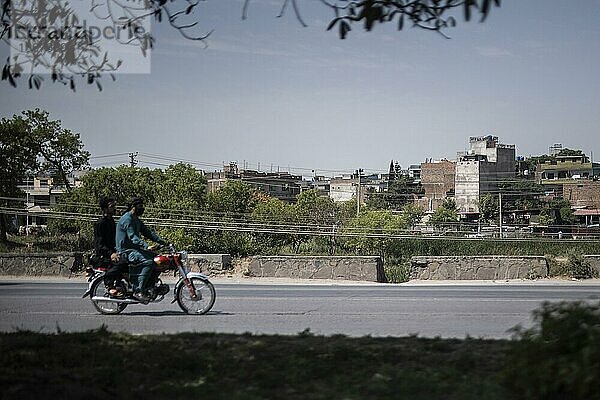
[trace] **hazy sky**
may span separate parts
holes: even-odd
[[[208,0],[200,9],[200,20],[205,30],[215,29],[205,50],[198,42],[187,41],[165,26],[152,26],[159,43],[152,53],[151,74],[118,75],[116,83],[105,79],[103,92],[81,83],[76,94],[61,86],[47,84],[39,91],[28,89],[24,80],[16,90],[4,83],[0,84],[0,116],[10,116],[25,109],[38,107],[49,111],[53,119],[61,119],[65,127],[81,133],[87,149],[95,156],[134,151],[202,162],[209,171],[226,161],[248,162],[254,169],[260,161],[261,169],[303,167],[305,176],[312,170],[387,170],[391,158],[405,166],[431,158],[452,158],[467,146],[468,136],[497,134],[504,143],[516,144],[518,156],[546,153],[549,145],[556,142],[591,153],[600,160],[600,80],[597,72],[600,65],[600,0],[503,0],[501,8],[493,9],[486,23],[464,23],[459,13],[459,27],[445,31],[452,38],[448,40],[435,33],[413,29],[396,32],[394,24],[378,26],[368,34],[355,25],[347,40],[340,40],[335,32],[324,31],[332,14],[315,0],[298,0],[309,27],[303,28],[290,12],[283,18],[276,18],[282,0],[252,0],[247,21],[241,21],[242,0]],[[127,156],[92,159],[92,165],[127,163]],[[160,160],[140,156],[141,166],[147,161],[164,163]]]

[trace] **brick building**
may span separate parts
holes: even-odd
[[[455,184],[455,180],[456,162],[445,160],[437,161],[427,161],[421,164],[421,184],[425,194],[423,198],[418,201],[425,211],[434,211],[439,207],[445,198],[454,196]]]
[[[562,197],[567,200],[569,200],[574,208],[600,209],[600,181],[584,180],[580,180],[563,184],[563,193]]]

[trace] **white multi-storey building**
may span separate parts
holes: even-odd
[[[479,197],[489,192],[497,196],[499,182],[515,176],[515,145],[498,144],[498,137],[489,135],[480,137],[473,137],[469,138],[470,148],[466,153],[460,153],[456,164],[455,181],[455,199],[460,214],[468,218],[469,214],[479,214]]]

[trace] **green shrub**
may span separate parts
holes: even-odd
[[[588,260],[580,254],[571,250],[565,257],[560,258],[549,255],[546,256],[549,267],[549,276],[560,276],[578,279],[587,279],[596,277],[596,271],[591,266]]]
[[[400,283],[407,282],[410,278],[410,261],[400,262],[393,263],[386,260],[384,264],[384,270],[386,281],[389,283]]]
[[[593,272],[591,267],[588,261],[580,254],[570,253],[567,259],[568,270],[571,277],[578,279],[585,279],[593,277]]]
[[[505,385],[513,394],[512,399],[600,399],[600,392],[597,387],[600,380],[600,303],[592,304],[581,302],[562,302],[560,303],[544,303],[542,307],[534,312],[534,327],[527,329],[517,327],[513,329],[513,341],[508,356],[506,366],[501,375]]]

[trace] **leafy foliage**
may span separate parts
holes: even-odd
[[[513,329],[514,341],[503,373],[505,385],[511,390],[514,399],[598,399],[597,383],[600,379],[600,303],[563,302],[561,303],[544,303],[541,309],[534,311],[534,327],[527,329],[520,327]]]
[[[494,221],[499,214],[499,203],[497,198],[488,193],[480,197],[479,204],[480,221],[487,222]]]
[[[2,155],[0,159],[0,166],[3,175],[0,181],[0,197],[11,198],[19,196],[22,192],[17,187],[26,174],[34,174],[40,171],[51,174],[56,183],[63,183],[69,191],[68,174],[74,170],[83,168],[88,165],[89,153],[85,150],[79,134],[63,128],[59,120],[49,120],[49,112],[36,109],[23,111],[21,115],[14,115],[11,119],[3,118],[0,124],[0,148]],[[7,241],[5,215],[0,212],[0,241]],[[7,199],[0,199],[0,205],[23,206]]]
[[[500,6],[500,0],[397,0],[321,1],[323,6],[331,10],[334,15],[326,30],[337,28],[340,38],[345,39],[355,23],[361,23],[366,31],[372,30],[376,24],[395,23],[400,31],[406,25],[439,33],[445,37],[444,30],[456,26],[456,16],[450,15],[454,9],[462,9],[465,21],[469,21],[477,13],[483,23],[493,6]],[[7,61],[3,68],[2,79],[16,88],[19,79],[28,74],[29,87],[39,89],[45,81],[41,75],[23,69],[34,64],[51,71],[51,80],[68,86],[71,90],[75,90],[79,79],[102,90],[101,82],[105,74],[111,74],[113,81],[123,60],[112,60],[107,51],[90,39],[91,32],[83,32],[65,40],[31,40],[26,43],[27,52],[20,52],[21,60]],[[136,47],[145,56],[154,45],[156,39],[148,33],[140,35],[131,35],[140,26],[143,19],[151,17],[155,22],[168,24],[186,39],[204,43],[213,31],[198,31],[199,17],[194,14],[202,0],[146,0],[140,14],[140,6],[112,0],[102,3],[90,4],[90,10],[101,18],[128,32],[131,39],[122,44]],[[86,17],[76,14],[68,3],[55,0],[22,2],[1,0],[0,19],[4,27],[10,27],[12,22],[19,21],[30,29],[36,29],[54,24],[60,27],[71,27]],[[290,3],[299,22],[305,26],[297,0],[281,0],[281,17]],[[0,31],[0,39],[9,45],[9,28]],[[246,18],[251,0],[244,0],[242,18]]]
[[[92,221],[99,212],[98,200],[103,196],[114,197],[120,210],[124,210],[128,202],[135,197],[140,197],[145,200],[147,208],[147,218],[165,218],[169,217],[180,218],[185,217],[185,212],[196,212],[200,206],[205,205],[206,191],[206,181],[202,174],[188,165],[177,164],[164,171],[155,169],[122,166],[114,168],[102,168],[91,171],[82,177],[82,184],[60,198],[56,211],[87,215],[88,221],[74,221],[63,219],[51,219],[48,226],[54,233],[73,232],[80,232],[85,236],[91,237],[92,231]],[[166,239],[171,239],[179,245],[194,243],[193,239],[176,230],[168,230]],[[174,237],[169,237],[170,234],[177,236],[178,240]]]
[[[577,219],[572,210],[571,204],[567,199],[558,198],[550,201],[544,204],[540,214],[539,222],[543,225],[570,225],[576,222]]]
[[[35,36],[21,34],[22,46],[14,47],[17,55],[9,58],[3,68],[1,79],[16,88],[18,80],[28,75],[29,88],[41,89],[44,80],[43,76],[35,71],[42,68],[48,72],[52,82],[60,83],[75,91],[79,80],[102,90],[101,80],[105,74],[109,74],[115,80],[114,72],[118,72],[124,60],[114,58],[102,46],[101,40],[95,40],[93,31],[80,28],[80,22],[91,18],[109,21],[110,25],[125,32],[122,39],[118,33],[112,38],[122,45],[137,48],[144,57],[154,45],[155,38],[143,29],[143,22],[152,18],[157,22],[164,22],[176,30],[186,39],[203,42],[211,34],[203,32],[199,33],[197,29],[198,22],[192,14],[202,0],[146,0],[143,5],[111,0],[104,2],[88,1],[87,9],[90,15],[82,15],[68,2],[57,0],[41,1],[37,0],[21,1],[1,0],[0,20],[4,29],[0,33],[0,40],[9,46],[13,46],[10,34],[12,26],[27,32],[35,32]]]
[[[399,210],[406,205],[410,203],[424,193],[420,183],[415,183],[413,178],[406,176],[400,176],[390,181],[386,192],[367,192],[366,204],[369,208],[379,210],[385,209],[394,210]]]
[[[346,38],[354,23],[362,23],[366,31],[372,30],[377,23],[386,23],[393,22],[397,24],[398,30],[402,30],[406,24],[410,24],[414,27],[443,33],[443,29],[456,26],[456,17],[447,14],[452,10],[459,7],[463,8],[465,20],[469,21],[474,10],[481,14],[481,21],[485,20],[492,6],[500,6],[500,0],[457,0],[437,1],[433,0],[403,1],[375,0],[364,0],[360,1],[337,1],[328,5],[335,12],[335,17],[326,28],[330,30],[337,26],[341,40]]]
[[[504,217],[509,219],[509,223],[527,223],[528,221],[523,218],[521,213],[514,213],[515,217],[511,211],[538,211],[543,207],[543,201],[539,199],[544,193],[544,187],[540,184],[530,179],[525,179],[517,180],[511,177],[511,179],[499,182],[499,188],[502,193],[503,210],[506,210]]]
[[[457,208],[455,200],[451,198],[446,198],[440,206],[434,212],[431,216],[429,220],[430,224],[439,225],[446,223],[457,222],[459,217]]]

